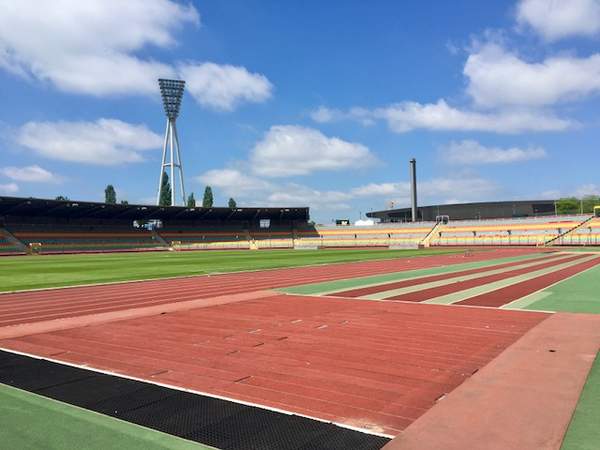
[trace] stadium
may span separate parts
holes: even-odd
[[[82,431],[90,427],[88,414],[101,413],[109,428],[125,423],[143,427],[136,431],[111,431],[112,438],[127,445],[148,445],[147,428],[165,434],[166,448],[178,448],[192,442],[212,448],[325,448],[329,449],[436,448],[439,427],[447,427],[442,437],[450,449],[474,442],[469,430],[487,433],[499,426],[510,428],[520,448],[533,448],[551,432],[557,442],[581,419],[574,407],[590,401],[586,381],[600,338],[600,304],[597,299],[600,233],[600,214],[548,215],[452,220],[457,204],[441,210],[435,221],[383,222],[369,226],[323,226],[311,224],[309,208],[191,208],[179,206],[127,205],[0,196],[0,263],[3,283],[0,304],[0,382],[41,397],[23,400],[15,391],[6,395],[8,403],[26,404],[46,422],[48,411],[43,399],[58,400],[57,421],[75,405]],[[517,402],[523,414],[540,414],[534,428],[510,413]],[[458,210],[487,210],[480,205],[461,205]],[[539,412],[540,403],[552,413],[551,418]],[[534,383],[537,388],[524,392],[521,387]],[[407,210],[387,211],[393,217]],[[466,411],[479,410],[476,418]]]
[[[56,83],[53,70],[40,76],[48,86],[93,96],[97,103],[75,103],[75,133],[48,144],[69,122],[34,121],[10,132],[23,148],[36,144],[35,157],[66,157],[70,175],[51,180],[51,173],[36,165],[20,169],[21,148],[0,153],[12,165],[0,168],[0,176],[20,181],[0,186],[0,449],[370,450],[598,450],[600,436],[600,197],[585,190],[572,197],[540,189],[492,192],[472,168],[479,164],[494,168],[509,185],[528,160],[535,168],[534,184],[548,176],[538,167],[550,153],[540,147],[481,147],[470,141],[453,142],[426,161],[401,154],[402,173],[389,182],[375,183],[387,162],[376,159],[367,147],[298,126],[273,126],[245,161],[238,157],[236,145],[249,139],[265,111],[225,119],[241,102],[267,102],[273,89],[266,77],[239,66],[192,62],[187,51],[171,66],[160,61],[164,49],[150,55],[125,53],[141,39],[176,53],[173,24],[201,24],[193,2],[130,2],[120,12],[136,25],[108,29],[89,25],[91,8],[73,19],[64,4],[49,8],[61,18],[102,41],[100,56],[113,56],[124,74],[89,92],[90,79],[77,76],[84,65],[102,73],[97,57],[68,66],[69,77]],[[385,120],[391,131],[417,146],[406,134],[436,124],[426,131],[507,133],[513,139],[526,124],[536,132],[580,126],[550,114],[549,100],[535,98],[546,110],[532,124],[521,98],[494,116],[490,105],[493,89],[468,112],[455,111],[442,99],[435,104],[399,103],[382,108],[318,109],[313,120],[321,125],[350,121],[366,128],[364,136],[382,134],[375,122]],[[147,114],[167,121],[162,136],[141,125],[125,126],[121,119],[85,122],[85,116],[126,105],[100,98],[106,93],[117,96],[128,90],[151,98],[154,111],[136,106],[121,115]],[[188,122],[179,121],[184,94],[220,115],[215,119],[202,116],[218,132],[202,141]],[[203,148],[202,162],[207,168],[230,146],[230,167],[183,179],[187,148]],[[316,166],[336,189],[309,190],[296,179],[309,173],[307,161],[330,148],[335,156]],[[96,170],[126,182],[135,201],[118,203],[113,184],[107,185],[103,202],[89,192],[97,192]],[[217,25],[209,25],[199,49],[223,55]],[[454,183],[432,196],[440,169],[476,183]],[[367,196],[365,187],[403,199],[380,211],[374,198]],[[18,52],[7,45],[0,17],[0,72]],[[338,218],[325,223],[321,208],[333,198],[342,199]],[[299,159],[285,159],[286,144],[304,132]],[[34,69],[12,68],[10,76],[25,76],[31,84],[44,65],[37,61]],[[220,184],[225,172],[244,175],[234,179],[239,197]],[[207,174],[218,173],[211,179],[229,206],[215,206]],[[201,203],[187,189],[200,182],[207,185]],[[291,48],[282,31],[261,41],[264,49],[279,39]],[[154,25],[146,38],[135,18],[141,15]],[[433,108],[435,120],[405,119],[415,109],[421,116]],[[347,186],[360,170],[367,181],[362,188]],[[45,98],[29,95],[26,107],[34,111]],[[119,87],[130,64],[135,69],[132,83]],[[581,160],[572,154],[562,164],[576,166],[579,175]],[[24,191],[21,186],[46,178],[46,184]],[[518,53],[503,56],[494,46],[494,58],[513,61]],[[482,185],[483,194],[456,198]],[[255,20],[244,5],[244,15],[236,23]],[[243,133],[230,139],[230,122]],[[145,151],[163,150],[159,162]],[[297,192],[310,192],[306,203],[299,202]],[[275,152],[264,142],[276,134]],[[385,18],[380,11],[371,39]],[[232,80],[243,84],[228,90],[222,86]],[[519,120],[503,120],[514,108]],[[446,46],[453,55],[460,53],[448,39]],[[98,17],[105,4],[93,1]],[[453,125],[437,125],[446,114]],[[300,72],[310,86],[309,68]],[[121,16],[109,8],[110,22]],[[281,190],[279,199],[263,192]],[[23,28],[33,35],[38,23]],[[483,95],[472,82],[468,90]],[[481,63],[487,52],[469,63]],[[296,33],[307,41],[304,27]],[[52,111],[64,107],[53,100]],[[85,38],[72,47],[85,47]]]

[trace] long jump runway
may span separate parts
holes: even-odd
[[[361,287],[323,296],[282,294],[267,289],[392,273],[527,255],[522,249],[484,252],[471,256],[451,255],[267,271],[17,293],[0,295],[0,348],[190,391],[206,395],[313,418],[369,433],[391,437],[396,436],[512,346],[553,314],[471,306],[501,306],[600,263],[599,256],[550,253],[509,261],[489,262],[481,269],[459,269],[442,274],[417,276],[376,286]],[[439,303],[456,303],[472,307],[431,304],[447,298]]]
[[[530,328],[546,318],[547,314],[442,307],[434,305],[417,305],[289,296],[276,296],[198,309],[21,337],[17,339],[0,341],[0,347],[49,356],[58,360],[92,367],[293,412],[388,435],[395,435],[433,405],[440,398],[486,364]]]

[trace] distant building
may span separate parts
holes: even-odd
[[[419,221],[435,221],[437,216],[449,216],[450,220],[471,220],[522,217],[547,216],[555,214],[555,200],[522,200],[520,201],[480,202],[472,203],[450,204],[423,206],[417,207],[417,216]],[[406,222],[411,220],[411,207],[369,212],[367,216],[374,219],[378,219],[382,222]]]

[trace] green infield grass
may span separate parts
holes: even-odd
[[[215,251],[118,253],[100,254],[21,256],[0,258],[0,291],[8,291],[123,281],[164,278],[169,277],[254,270],[321,264],[388,259],[463,252],[462,249],[395,250],[370,249],[366,250],[336,249],[310,250]]]
[[[596,357],[595,362],[589,374],[561,448],[561,450],[597,450],[600,446],[600,403],[600,353]]]
[[[600,314],[600,266],[594,267],[541,291],[523,299],[520,307],[517,301],[514,307],[519,307],[523,309],[548,311],[552,311],[586,313],[593,313]]]
[[[0,429],[0,447],[8,449],[30,450],[47,449],[66,450],[87,449],[92,450],[117,449],[140,450],[207,450],[212,448],[173,436],[83,409],[0,384],[0,415],[2,422]]]

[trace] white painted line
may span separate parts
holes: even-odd
[[[230,397],[214,394],[207,392],[185,388],[183,387],[132,376],[97,368],[87,365],[82,365],[63,361],[49,357],[42,357],[38,355],[6,348],[0,346],[0,350],[15,354],[31,357],[40,360],[45,360],[68,366],[104,374],[146,383],[176,390],[228,401],[235,403],[280,413],[285,414],[290,416],[294,415],[325,423],[330,423],[340,427],[356,431],[363,433],[392,439],[395,436],[376,432],[372,430],[353,426],[337,422],[328,421],[317,417],[293,412],[256,403],[241,400]]]
[[[598,267],[598,265],[594,266],[590,267],[568,277],[564,279],[558,281],[545,287],[540,289],[525,296],[502,306],[501,305],[501,309],[507,309],[522,310],[518,307],[512,308],[509,306],[528,298],[543,291],[551,288],[554,286],[578,276],[590,270]]]

